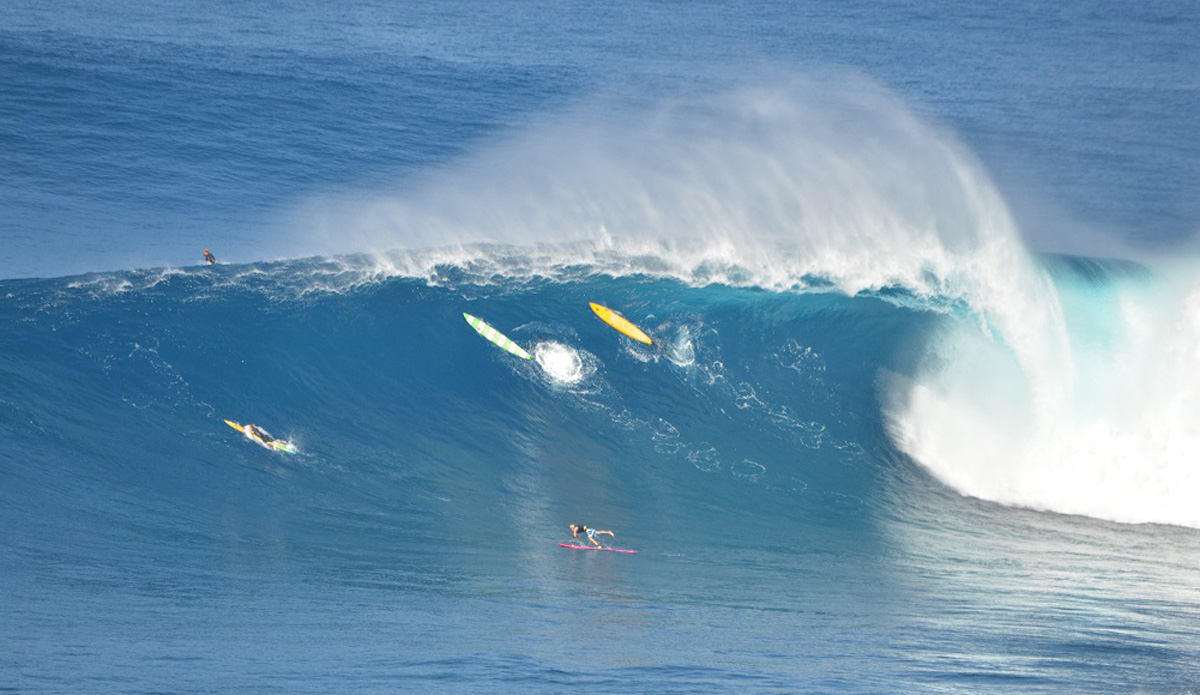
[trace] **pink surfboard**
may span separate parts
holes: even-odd
[[[631,554],[637,554],[638,550],[604,547],[598,547],[590,545],[586,546],[582,545],[566,543],[560,543],[558,546],[572,550],[598,550]]]

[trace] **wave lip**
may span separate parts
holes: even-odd
[[[897,445],[944,482],[963,494],[1011,505],[1130,523],[1158,523],[1200,528],[1200,422],[1194,417],[1200,406],[1200,370],[1194,361],[1200,341],[1200,283],[1161,267],[1130,273],[1123,265],[1087,263],[1064,272],[1058,267],[1049,300],[1062,308],[1054,342],[1062,350],[1019,353],[1014,347],[985,337],[962,325],[948,325],[929,347],[937,364],[907,384],[891,414],[891,430]]]

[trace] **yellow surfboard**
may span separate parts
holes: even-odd
[[[635,325],[616,312],[608,308],[593,302],[589,304],[598,317],[620,332],[633,339],[651,346],[653,343],[650,337]]]

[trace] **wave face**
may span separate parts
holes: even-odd
[[[6,392],[3,425],[30,482],[116,476],[113,485],[144,484],[225,469],[233,460],[284,475],[345,473],[362,484],[379,504],[409,509],[416,519],[435,512],[463,485],[481,485],[473,494],[518,497],[502,507],[552,504],[564,512],[581,503],[578,479],[614,482],[603,503],[633,513],[653,497],[731,495],[756,487],[824,499],[836,509],[860,505],[876,475],[867,451],[881,445],[874,370],[858,367],[891,363],[890,346],[925,323],[918,314],[881,300],[769,292],[749,288],[691,287],[673,279],[613,278],[572,267],[576,279],[506,281],[475,274],[464,265],[431,268],[440,280],[382,276],[373,259],[334,259],[193,271],[133,272],[6,285],[5,320],[19,328],[4,337]],[[591,314],[590,299],[619,307],[657,337],[661,349],[633,345]],[[265,456],[221,421],[255,422],[297,443],[302,453],[294,458]],[[461,318],[464,311],[483,317],[533,354],[531,362],[517,359],[481,339]],[[506,477],[528,466],[539,472],[512,491]],[[685,470],[698,487],[681,489],[673,479]],[[827,510],[819,503],[811,513],[821,519]]]

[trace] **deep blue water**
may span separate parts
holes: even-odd
[[[1189,693],[1200,690],[1200,429],[1190,416],[1200,404],[1200,295],[1193,239],[1200,210],[1200,11],[1194,3],[943,6],[933,3],[278,3],[6,3],[0,11],[0,474],[0,692]],[[560,550],[572,521],[610,529],[636,556]],[[590,300],[616,308],[654,335],[657,349],[629,342],[591,314]],[[269,452],[224,425],[224,419],[256,423],[299,446],[296,456]],[[483,318],[534,354],[528,362],[496,349],[463,322],[463,311]],[[196,266],[205,247],[224,263]]]

